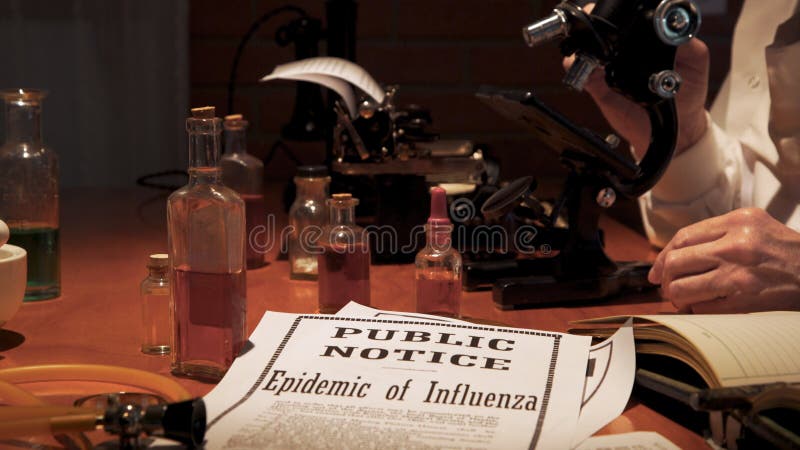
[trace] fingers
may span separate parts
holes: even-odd
[[[718,268],[722,262],[715,254],[716,242],[711,242],[688,247],[675,249],[669,252],[664,259],[663,268],[661,274],[661,281],[662,287],[672,281],[686,276],[702,274]]]
[[[567,72],[574,62],[575,58],[575,57],[574,53],[562,59],[562,65],[564,70]]]
[[[619,135],[627,140],[637,152],[637,156],[641,158],[648,147],[650,136],[650,125],[646,113],[642,107],[628,99],[619,93],[609,88],[605,80],[605,70],[595,69],[590,75],[583,88],[593,99],[610,125],[614,128]]]
[[[726,235],[726,227],[724,226],[725,216],[721,216],[702,221],[679,230],[672,239],[658,255],[648,275],[648,280],[654,284],[661,284],[663,277],[664,263],[671,251],[678,249],[685,248],[705,243],[717,241]]]
[[[700,39],[694,38],[685,44],[678,47],[675,60],[675,69],[681,76],[683,81],[676,97],[680,125],[676,149],[676,155],[689,148],[702,138],[707,130],[707,120],[705,116],[705,104],[708,90],[709,68],[709,54],[708,47]]]
[[[682,74],[688,72],[707,75],[709,68],[710,56],[708,47],[703,41],[697,38],[693,38],[683,45],[678,46],[676,50],[675,69],[681,71]]]
[[[668,284],[662,286],[662,295],[665,299],[669,300],[680,310],[686,310],[690,308],[694,308],[695,304],[711,301],[734,294],[735,287],[726,282],[724,274],[719,270],[713,270],[708,272],[696,275],[692,275],[673,280]]]
[[[589,93],[600,107],[614,107],[617,102],[623,101],[627,101],[623,96],[611,90],[608,86],[605,80],[605,74],[604,69],[595,69],[590,75],[584,85],[584,90]]]
[[[758,257],[757,253],[753,255],[758,246],[747,240],[747,235],[770,224],[773,219],[761,209],[751,208],[742,208],[717,217],[712,217],[680,229],[659,254],[656,258],[648,275],[648,280],[654,284],[661,284],[663,279],[663,271],[665,259],[673,250],[721,240],[726,237],[729,231],[734,235],[738,234],[742,237],[727,247],[721,245],[715,250],[720,257],[738,259],[740,263],[743,258],[752,257]],[[733,249],[733,255],[727,255]]]

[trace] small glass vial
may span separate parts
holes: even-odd
[[[142,314],[144,334],[141,349],[142,353],[153,355],[165,355],[170,353],[170,339],[171,334],[170,319],[170,288],[168,275],[169,267],[168,254],[153,254],[149,256],[147,267],[149,272],[147,277],[140,284],[140,293],[142,301]]]
[[[237,192],[245,204],[246,222],[246,257],[247,269],[255,269],[265,265],[263,243],[259,246],[259,236],[266,236],[266,213],[264,195],[264,167],[262,161],[247,152],[246,143],[246,131],[248,123],[240,114],[226,116],[223,123],[225,139],[225,153],[220,162],[223,183]]]
[[[330,223],[324,227],[319,241],[322,253],[318,255],[319,313],[335,313],[351,300],[366,306],[370,305],[370,294],[369,273],[370,255],[367,235],[361,227],[355,225],[355,207],[359,201],[347,193],[333,195],[326,203],[329,209]]]
[[[288,240],[288,255],[290,267],[290,278],[297,280],[318,280],[317,250],[319,234],[326,223],[328,216],[325,204],[328,194],[330,179],[326,166],[300,166],[294,180],[296,187],[296,198],[289,211],[289,223],[292,228]]]
[[[58,160],[55,152],[45,146],[42,140],[41,105],[46,95],[44,91],[24,89],[0,91],[5,107],[5,142],[0,149],[0,215],[10,227],[10,238],[8,243],[24,248],[27,252],[27,283],[24,301],[34,301],[54,298],[60,296],[59,196]]]
[[[244,203],[235,191],[221,184],[219,162],[222,121],[214,116],[214,107],[192,108],[192,116],[185,121],[189,137],[189,183],[168,197],[167,215],[171,280],[173,332],[171,369],[172,374],[216,382],[222,378],[245,343],[246,309],[245,225]]]
[[[448,216],[445,190],[435,186],[431,191],[431,213],[426,226],[426,246],[417,255],[415,261],[416,296],[417,312],[452,317],[460,317],[460,301],[462,286],[462,260],[458,251],[452,246],[451,235],[453,227]]]

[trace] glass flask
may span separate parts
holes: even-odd
[[[54,298],[60,296],[60,270],[58,168],[57,154],[42,143],[41,104],[47,93],[37,90],[17,89],[0,92],[5,103],[6,140],[0,149],[0,215],[10,228],[10,238],[8,243],[24,248],[27,252],[27,284],[24,301],[33,301]]]
[[[169,196],[167,215],[171,274],[173,342],[171,367],[173,374],[212,381],[221,379],[239,352],[245,340],[246,315],[245,218],[244,203],[236,192],[220,183],[221,171],[218,166],[222,121],[214,116],[214,107],[192,109],[192,116],[185,121],[189,137],[189,183]]]
[[[368,237],[362,228],[356,225],[354,210],[359,201],[348,193],[334,194],[326,203],[329,209],[330,223],[324,227],[319,242],[322,253],[318,255],[318,267],[319,307],[320,313],[334,313],[351,300],[366,306],[370,305],[369,265],[370,259]]]
[[[264,167],[262,161],[247,152],[246,139],[246,131],[248,124],[241,114],[226,116],[223,124],[225,139],[225,152],[220,162],[223,183],[237,192],[245,204],[246,222],[246,265],[248,269],[254,269],[265,265],[263,248],[258,243],[258,236],[265,236],[266,230],[266,214],[264,198]]]
[[[294,180],[296,187],[296,198],[289,211],[289,223],[292,228],[288,240],[288,255],[290,267],[290,278],[298,280],[317,280],[318,269],[317,262],[317,251],[313,250],[318,246],[319,235],[328,218],[325,203],[328,196],[328,189],[330,181],[326,166],[300,166]]]
[[[439,187],[433,187],[431,191],[431,213],[426,226],[426,246],[417,255],[415,259],[415,279],[417,312],[452,317],[460,317],[460,301],[462,285],[462,260],[458,251],[452,246],[451,235],[453,228],[448,216],[445,190]]]
[[[169,266],[168,254],[151,254],[148,259],[148,276],[140,283],[140,293],[142,301],[142,314],[144,334],[141,349],[143,353],[153,355],[165,355],[170,353],[170,338],[171,332],[169,319],[170,315],[170,285],[168,276]]]

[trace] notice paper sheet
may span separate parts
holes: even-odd
[[[411,317],[355,317],[267,312],[250,338],[252,347],[236,360],[222,381],[205,397],[208,413],[207,449],[241,448],[442,448],[463,449],[496,448],[511,449],[572,447],[584,393],[591,338],[558,333]]]
[[[591,346],[589,350],[587,370],[583,388],[582,400],[577,424],[572,434],[572,446],[575,447],[604,426],[622,414],[630,396],[635,378],[635,353],[632,320],[629,320],[607,339]],[[379,310],[361,305],[355,302],[349,302],[336,315],[356,317],[423,319],[436,322],[469,323],[457,319],[414,313]]]

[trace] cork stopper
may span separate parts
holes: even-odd
[[[9,89],[0,91],[0,98],[1,98],[7,101],[16,101],[31,104],[39,104],[39,102],[47,96],[48,92],[40,89],[33,89],[22,88],[18,89]]]
[[[191,113],[194,118],[203,119],[213,119],[215,116],[215,107],[211,106],[203,106],[205,107],[192,108]]]
[[[149,255],[148,262],[147,266],[151,268],[166,268],[169,263],[169,259],[168,254],[158,253],[160,254],[153,254]]]
[[[336,209],[340,209],[354,207],[359,204],[359,200],[355,198],[354,199],[350,193],[336,193],[331,195],[331,198],[325,201],[327,205]]]
[[[232,114],[224,116],[224,123],[223,123],[225,130],[231,131],[235,131],[244,130],[248,126],[248,122],[244,119],[242,114]]]

